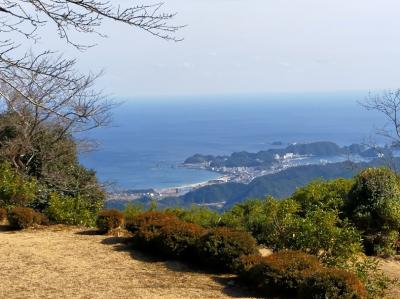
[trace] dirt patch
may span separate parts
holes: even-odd
[[[233,298],[250,298],[249,294],[235,286],[233,278],[229,276],[207,274],[189,269],[186,265],[178,262],[170,262],[150,261],[144,254],[129,250],[125,237],[96,235],[95,232],[73,227],[56,226],[48,228],[13,232],[0,230],[0,275],[1,279],[0,290],[0,298]]]
[[[273,250],[272,250],[268,248],[260,248],[259,251],[260,255],[264,257],[265,257],[269,256],[273,254]]]
[[[393,259],[387,260],[389,259],[380,259],[380,269],[389,277],[393,279],[397,279],[400,284],[400,261]],[[396,285],[398,286],[393,287],[389,290],[388,291],[385,297],[389,299],[396,298],[400,298],[400,285]]]

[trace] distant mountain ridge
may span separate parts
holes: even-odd
[[[193,204],[207,205],[211,206],[214,204],[227,208],[237,203],[249,198],[263,198],[270,195],[279,198],[284,198],[291,195],[297,188],[303,186],[316,179],[332,179],[341,177],[345,178],[349,178],[353,176],[363,168],[367,167],[368,163],[361,163],[341,162],[339,163],[333,163],[322,165],[305,165],[291,168],[272,174],[259,177],[248,184],[236,183],[230,183],[211,185],[192,191],[178,198],[168,198],[164,199],[162,204],[167,206],[176,205],[189,206]]]
[[[298,188],[305,185],[314,180],[319,179],[351,178],[363,169],[367,167],[371,167],[387,165],[391,163],[397,170],[400,165],[400,158],[396,158],[390,161],[383,159],[375,159],[370,162],[362,162],[356,163],[348,161],[344,162],[315,165],[306,165],[289,168],[280,172],[259,177],[255,179],[249,184],[233,183],[229,183],[206,186],[190,192],[178,198],[167,198],[162,204],[167,206],[176,204],[185,206],[189,206],[193,204],[207,205],[219,203],[224,209],[229,207],[236,203],[249,198],[263,198],[270,195],[279,198],[284,198],[289,196]]]
[[[354,144],[353,145],[341,147],[334,142],[324,141],[300,144],[290,144],[285,148],[271,149],[260,151],[256,153],[250,153],[245,151],[235,152],[228,156],[219,156],[196,154],[188,158],[184,161],[183,165],[206,164],[210,167],[258,167],[262,166],[266,167],[270,166],[278,159],[290,154],[304,156],[317,156],[326,157],[344,155],[358,155],[362,157],[367,157],[371,158],[378,157],[380,152],[386,152],[391,150],[385,148],[377,149],[368,147],[360,144]]]
[[[157,203],[160,208],[174,206],[188,207],[192,205],[203,205],[218,209],[226,209],[238,202],[244,201],[249,198],[263,198],[270,195],[279,198],[284,198],[289,196],[298,188],[305,185],[314,180],[319,179],[351,178],[363,169],[367,167],[386,166],[389,164],[395,169],[400,169],[400,158],[394,158],[390,161],[380,158],[375,159],[370,162],[363,162],[355,163],[349,161],[345,162],[314,165],[306,165],[289,168],[280,172],[259,177],[255,179],[249,184],[235,183],[230,183],[211,185],[197,189],[179,197],[171,197],[160,200]],[[116,200],[107,202],[108,207],[124,208],[124,202]],[[149,199],[142,199],[137,202],[147,205],[149,204]]]
[[[165,197],[157,201],[159,207],[201,205],[222,209],[226,209],[238,202],[251,198],[262,198],[269,195],[279,198],[289,197],[298,187],[303,186],[316,179],[333,179],[341,177],[346,178],[352,177],[365,167],[372,166],[386,165],[388,157],[393,157],[390,147],[378,148],[369,147],[359,144],[354,144],[342,147],[333,142],[322,141],[305,144],[291,144],[284,148],[277,148],[251,153],[245,151],[233,153],[228,156],[218,156],[197,154],[185,160],[184,166],[207,169],[214,171],[219,171],[224,168],[247,167],[266,169],[278,163],[280,159],[292,159],[293,155],[300,156],[312,156],[326,158],[347,155],[357,155],[371,162],[353,162],[349,160],[344,162],[312,164],[294,166],[256,177],[248,183],[240,180],[233,180],[225,183],[211,184],[191,191],[181,196]],[[121,208],[124,203],[119,200],[112,200],[107,202],[107,206]],[[145,205],[149,205],[149,198],[144,197],[134,202],[139,202]],[[400,165],[398,157],[390,162]]]

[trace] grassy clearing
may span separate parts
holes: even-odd
[[[95,235],[92,231],[76,227],[56,226],[12,232],[0,228],[0,273],[2,280],[0,287],[0,298],[178,298],[229,298],[236,297],[245,298],[250,296],[241,289],[234,286],[232,277],[228,275],[213,275],[195,271],[178,262],[166,262],[154,261],[136,251],[132,251],[124,242],[124,236],[119,237]]]

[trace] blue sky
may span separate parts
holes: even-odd
[[[98,82],[100,88],[116,96],[138,96],[224,94],[352,90],[370,90],[400,87],[400,19],[398,15],[400,4],[397,0],[199,0],[166,0],[164,10],[179,12],[173,23],[189,25],[177,34],[186,39],[178,44],[157,39],[144,32],[133,30],[121,25],[106,23],[103,29],[110,36],[103,40],[94,36],[84,37],[88,41],[98,42],[98,46],[81,53],[65,46],[65,43],[52,39],[40,42],[78,58],[81,69],[97,71],[103,68],[106,73]],[[126,0],[119,0],[123,5],[131,2]]]

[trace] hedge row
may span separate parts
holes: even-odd
[[[117,229],[123,226],[124,224],[124,214],[121,212],[115,209],[110,209],[108,210],[104,210],[99,212],[98,217],[97,215],[96,225],[100,231],[100,232],[105,233],[106,233],[112,230]]]
[[[44,215],[30,208],[24,207],[15,207],[8,212],[7,216],[10,227],[14,229],[23,229],[37,225],[46,225],[49,223],[48,218]]]
[[[324,267],[315,257],[302,252],[292,251],[282,251],[267,257],[253,256],[241,257],[238,273],[242,281],[256,289],[263,295],[285,295],[300,298],[330,298],[353,299],[362,299],[367,297],[365,288],[362,282],[352,273],[342,270]]]
[[[229,229],[224,227],[207,229],[199,225],[180,220],[174,214],[170,213],[152,211],[137,215],[126,221],[125,228],[133,234],[132,240],[135,247],[163,257],[182,259],[197,262],[206,268],[218,271],[228,271],[237,273],[242,282],[262,295],[269,296],[287,296],[313,299],[324,298],[359,299],[366,298],[366,290],[362,282],[353,274],[346,271],[323,266],[317,257],[298,251],[282,251],[267,257],[261,257],[258,252],[256,242],[252,236],[246,232]],[[109,211],[101,214],[100,219],[112,217],[115,221],[106,221],[106,223],[113,223],[113,226],[122,224],[116,220],[120,215]]]
[[[225,228],[206,229],[198,225],[180,220],[173,214],[157,212],[146,212],[128,220],[126,224],[127,230],[133,233],[133,242],[136,247],[150,251],[155,254],[167,257],[186,259],[193,261],[197,261],[203,266],[219,271],[232,271],[237,263],[240,256],[244,255],[255,254],[257,250],[256,242],[252,236],[246,232],[232,230]]]

